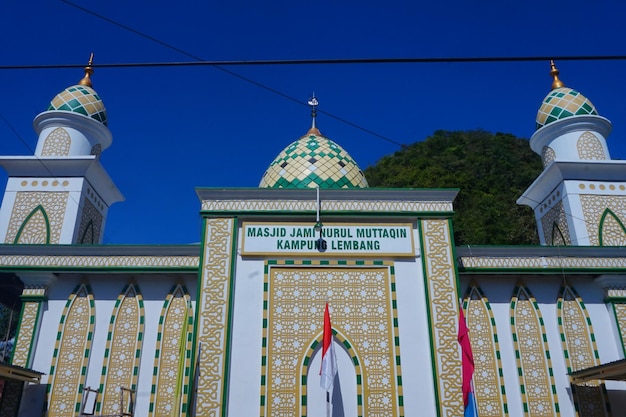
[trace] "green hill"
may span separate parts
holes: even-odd
[[[455,241],[456,245],[494,245],[539,244],[534,215],[529,207],[516,205],[516,200],[543,170],[540,157],[531,150],[527,140],[508,134],[478,131],[438,131],[424,141],[415,143],[392,155],[383,157],[377,164],[366,169],[365,174],[371,187],[418,188],[459,188],[460,192],[455,201],[455,213],[453,221]]]

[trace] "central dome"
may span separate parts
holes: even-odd
[[[344,149],[330,139],[323,136],[316,128],[312,128],[307,134],[289,145],[275,158],[263,176],[259,188],[329,188],[333,189],[344,188],[366,188],[368,185],[363,173],[356,163]]]

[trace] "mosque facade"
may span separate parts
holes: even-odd
[[[464,414],[461,349],[458,339],[460,317],[465,316],[474,358],[473,388],[478,416],[620,416],[626,408],[626,227],[626,162],[612,160],[606,141],[612,125],[582,93],[564,86],[552,64],[553,85],[537,113],[537,129],[528,144],[543,158],[544,170],[517,201],[534,209],[541,243],[537,246],[501,246],[457,247],[453,240],[453,205],[457,189],[370,189],[362,171],[345,149],[319,131],[313,99],[313,123],[306,134],[287,146],[270,164],[256,188],[196,188],[202,220],[202,242],[190,245],[103,245],[102,238],[110,205],[124,200],[99,158],[112,141],[104,104],[92,86],[90,62],[81,81],[59,93],[33,123],[39,139],[33,156],[0,156],[0,162],[9,176],[0,211],[0,278],[20,301],[18,327],[10,362],[0,367],[3,391],[0,403],[0,417],[9,416],[310,416],[458,417]],[[320,387],[324,308],[329,305],[337,367],[332,394]]]

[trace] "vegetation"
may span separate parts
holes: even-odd
[[[541,158],[531,150],[527,140],[501,133],[494,134],[478,130],[462,132],[438,131],[422,142],[415,143],[392,155],[384,157],[375,165],[365,169],[365,175],[371,187],[414,188],[456,188],[461,189],[454,203],[455,211],[453,222],[455,241],[456,245],[505,245],[538,244],[535,217],[530,207],[516,205],[517,199],[542,171]]]

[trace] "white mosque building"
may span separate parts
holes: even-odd
[[[92,87],[90,62],[80,83],[60,92],[33,122],[39,138],[34,156],[0,156],[0,163],[9,176],[0,210],[0,276],[3,287],[17,292],[21,301],[20,319],[11,363],[0,366],[3,387],[0,415],[62,417],[85,415],[128,416],[326,417],[326,393],[319,384],[324,305],[330,303],[338,370],[332,397],[333,417],[460,417],[463,413],[460,348],[457,339],[460,307],[465,310],[475,361],[474,386],[479,416],[621,416],[626,408],[626,247],[626,162],[611,160],[606,141],[612,126],[580,92],[564,86],[552,65],[553,87],[540,106],[530,146],[543,158],[544,170],[517,202],[535,210],[541,245],[532,247],[456,247],[452,239],[455,190],[370,189],[362,171],[344,148],[321,133],[315,119],[307,133],[286,147],[269,165],[257,189],[197,188],[203,223],[202,242],[192,245],[101,245],[109,207],[124,199],[98,158],[112,142],[104,104]]]

